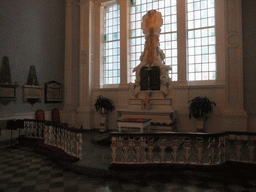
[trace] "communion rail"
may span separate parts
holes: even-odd
[[[255,151],[256,133],[248,132],[234,132],[212,133],[179,133],[175,132],[157,133],[116,133],[111,133],[112,164],[123,164],[121,165],[135,164],[139,165],[146,164],[168,164],[203,165],[219,165],[229,161],[237,162],[256,163],[255,156]]]
[[[82,159],[82,135],[81,130],[80,130],[73,128],[64,127],[60,125],[51,123],[52,122],[46,121],[41,121],[37,120],[25,119],[24,122],[24,132],[25,136],[29,138],[44,139],[44,144],[54,146],[59,148],[66,152],[67,154],[71,155],[80,159]]]

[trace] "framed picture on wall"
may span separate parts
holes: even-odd
[[[18,86],[19,85],[11,84],[6,84],[0,83],[0,103],[4,103],[2,104],[6,105],[10,102],[12,101],[16,101],[17,97],[16,96],[16,89]]]
[[[55,81],[52,81],[45,83],[45,103],[61,103],[62,101],[62,85],[59,83]]]

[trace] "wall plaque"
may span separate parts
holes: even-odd
[[[55,81],[52,81],[45,83],[45,103],[61,103],[62,101],[62,85],[59,83]]]

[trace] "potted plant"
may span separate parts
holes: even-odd
[[[96,100],[94,105],[97,112],[99,112],[103,114],[110,112],[112,112],[114,110],[114,106],[113,102],[109,99],[101,95],[99,95]]]
[[[213,110],[213,106],[216,106],[216,103],[212,101],[210,101],[207,97],[203,97],[197,96],[199,97],[196,97],[190,101],[189,110],[189,119],[194,118],[197,120],[197,131],[205,132],[205,123],[209,117]]]
[[[100,126],[100,130],[101,132],[105,132],[107,131],[108,117],[107,119],[108,115],[107,114],[111,112],[115,109],[114,106],[113,102],[109,99],[101,95],[99,95],[96,100],[94,105],[97,112],[99,112],[101,115]]]

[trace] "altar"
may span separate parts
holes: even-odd
[[[120,122],[124,119],[150,119],[150,129],[152,130],[165,131],[177,131],[177,111],[172,109],[170,110],[154,109],[150,110],[130,109],[117,109],[118,115],[118,119],[117,121],[120,125],[119,121]],[[120,131],[120,126],[119,129]]]
[[[134,118],[124,118],[126,119],[121,119],[117,121],[119,130],[120,133],[122,129],[122,127],[127,129],[129,131],[130,128],[139,128],[141,133],[147,128],[149,131],[150,127],[151,119]]]
[[[140,64],[136,66],[133,70],[136,76],[135,83],[129,83],[129,90],[130,97],[129,102],[129,107],[125,109],[117,109],[118,114],[118,118],[117,122],[120,130],[120,125],[124,124],[123,119],[150,119],[150,129],[153,129],[167,131],[177,131],[177,111],[172,108],[172,100],[170,92],[171,90],[171,79],[169,76],[169,71],[172,70],[170,64],[166,65],[164,52],[160,49],[159,38],[163,21],[161,13],[155,10],[150,10],[143,16],[142,20],[141,27],[145,36],[145,46],[140,58]],[[125,122],[127,126],[135,126],[134,122]],[[143,127],[143,122],[136,126]],[[141,132],[144,131],[142,127]]]

